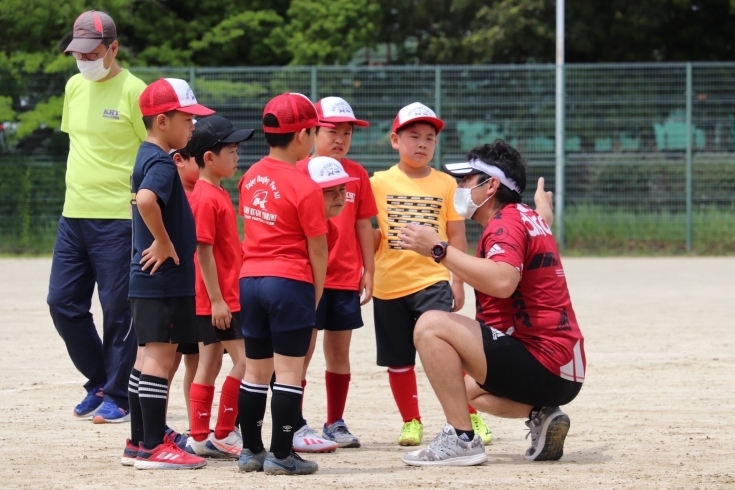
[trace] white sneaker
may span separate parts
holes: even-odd
[[[318,436],[318,434],[306,424],[294,433],[293,444],[293,449],[298,452],[311,453],[316,453],[333,452],[338,448],[338,444],[335,442],[326,440]]]
[[[531,436],[531,447],[528,448],[524,456],[526,460],[537,461],[548,461],[559,460],[563,455],[564,442],[570,426],[570,420],[567,414],[561,411],[559,407],[543,407],[537,412],[533,418],[525,422],[526,426],[530,429],[526,437]]]
[[[242,438],[240,432],[235,430],[228,434],[228,436],[222,439],[217,439],[212,433],[210,436],[210,441],[213,446],[220,451],[228,454],[233,458],[239,458],[243,447]]]
[[[218,458],[234,458],[233,454],[221,450],[215,446],[213,442],[214,438],[214,434],[210,433],[206,439],[202,441],[197,441],[192,437],[190,436],[187,441],[185,451],[191,454],[203,457]],[[237,457],[239,457],[239,453],[238,451]]]
[[[475,434],[473,440],[468,442],[459,438],[453,426],[447,423],[443,429],[430,444],[427,448],[407,453],[402,458],[403,462],[409,465],[422,466],[437,466],[441,465],[456,466],[468,466],[481,464],[487,462],[484,445],[479,435]]]

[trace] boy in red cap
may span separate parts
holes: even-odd
[[[378,214],[368,174],[359,163],[346,157],[350,148],[354,127],[369,127],[369,122],[356,118],[350,105],[341,97],[326,97],[317,102],[316,107],[320,120],[333,124],[335,128],[317,127],[314,158],[299,162],[299,168],[306,170],[317,159],[327,157],[338,160],[343,171],[354,179],[346,184],[346,196],[343,212],[329,221],[340,231],[334,247],[330,252],[325,289],[317,311],[317,321],[307,359],[302,386],[306,386],[306,368],[314,351],[318,330],[324,330],[323,346],[326,363],[325,380],[327,396],[327,418],[322,430],[322,438],[308,426],[303,416],[294,435],[294,447],[296,451],[317,452],[334,450],[334,445],[345,448],[360,447],[360,440],[348,430],[343,418],[351,377],[349,354],[352,331],[363,326],[360,307],[372,298],[374,266],[374,239],[371,218]]]
[[[292,449],[293,429],[298,421],[302,395],[301,381],[305,359],[316,320],[316,308],[323,291],[328,255],[323,197],[320,187],[296,168],[296,163],[308,156],[313,146],[318,119],[315,107],[306,96],[296,93],[286,93],[271,99],[263,111],[263,130],[270,149],[269,155],[253,165],[239,182],[239,211],[244,217],[245,236],[242,248],[243,265],[240,274],[241,315],[247,362],[247,369],[240,389],[239,408],[243,447],[238,464],[240,471],[263,471],[270,474],[310,474],[317,471],[318,464],[301,459]],[[261,432],[269,384],[275,369],[271,409],[273,422],[270,452],[264,450]]]
[[[171,150],[185,147],[192,134],[194,115],[203,116],[213,114],[212,110],[198,104],[193,92],[184,80],[167,78],[158,80],[147,87],[140,96],[139,103],[148,135],[138,152],[131,180],[131,192],[135,195],[133,203],[133,257],[131,263],[129,294],[133,322],[139,346],[139,354],[130,376],[129,395],[131,418],[131,437],[127,442],[121,463],[140,469],[192,469],[204,466],[206,462],[203,458],[185,453],[166,433],[166,409],[168,394],[168,376],[175,358],[178,344],[196,341],[194,289],[196,237],[193,216],[171,155]]]
[[[450,272],[436,260],[405,252],[398,237],[401,229],[410,222],[433,227],[440,235],[444,244],[448,243],[460,250],[466,251],[465,222],[454,208],[453,198],[457,185],[453,178],[435,170],[429,165],[433,157],[439,133],[445,125],[428,106],[416,102],[402,108],[394,119],[391,137],[392,146],[399,154],[400,162],[386,171],[376,172],[370,180],[377,201],[379,230],[376,234],[376,267],[374,297],[374,310],[378,365],[387,367],[391,389],[404,422],[402,432],[398,439],[400,445],[411,446],[421,444],[423,429],[419,410],[416,375],[414,370],[416,351],[413,341],[413,333],[417,319],[427,310],[458,311],[464,306],[464,284],[455,274],[450,284]],[[472,424],[484,439],[488,440],[493,436],[480,416],[475,413]]]
[[[240,383],[245,372],[245,352],[240,320],[239,271],[241,265],[240,240],[235,212],[229,193],[221,184],[222,180],[231,178],[237,170],[239,144],[252,138],[254,131],[250,129],[237,129],[224,117],[214,115],[198,121],[189,145],[201,174],[189,198],[196,225],[197,238],[196,271],[196,307],[200,361],[190,393],[191,412],[190,417],[190,433],[187,450],[201,456],[228,458],[238,458],[242,449],[242,439],[235,427],[238,414],[238,399]],[[222,386],[215,430],[210,434],[210,423],[216,380],[221,368],[225,347],[234,364]]]

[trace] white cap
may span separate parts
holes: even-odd
[[[442,130],[444,126],[444,124],[442,120],[438,118],[433,110],[421,103],[415,102],[404,107],[400,110],[394,120],[392,129],[395,133],[401,128],[408,124],[418,122],[426,122],[432,124],[438,132]]]
[[[483,173],[489,176],[497,178],[502,184],[521,195],[520,189],[515,181],[507,177],[503,170],[496,166],[477,159],[466,162],[458,163],[448,163],[443,165],[445,170],[453,176],[460,177],[479,173]]]
[[[317,102],[315,105],[320,122],[325,121],[329,123],[334,123],[349,122],[360,127],[365,127],[370,126],[368,122],[356,118],[350,105],[343,99],[339,97],[325,97]]]
[[[350,177],[346,172],[340,162],[330,157],[321,156],[312,158],[308,163],[306,170],[311,179],[315,182],[322,188],[326,188],[336,186],[345,183],[359,180],[359,177]]]

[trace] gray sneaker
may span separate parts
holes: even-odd
[[[273,453],[268,452],[263,465],[263,470],[266,474],[277,475],[306,475],[315,473],[318,469],[318,464],[314,462],[302,459],[297,453],[292,450],[289,456],[283,459],[276,458]]]
[[[325,423],[322,433],[323,438],[337,443],[340,448],[360,448],[360,442],[358,438],[349,432],[344,420],[341,419],[327,426]]]
[[[430,444],[427,448],[407,453],[403,456],[402,461],[408,465],[423,466],[437,466],[441,465],[454,466],[468,466],[481,464],[487,462],[484,445],[479,435],[475,434],[473,440],[468,442],[459,438],[453,426],[447,423],[442,430]]]
[[[532,461],[541,461],[558,460],[562,457],[564,442],[570,426],[570,420],[567,414],[561,411],[559,407],[542,407],[533,418],[525,422],[526,426],[530,429],[526,437],[531,436],[531,447],[528,448],[525,454],[525,459]]]
[[[263,471],[264,466],[264,462],[266,458],[266,451],[263,450],[256,454],[253,454],[248,448],[243,448],[240,454],[238,462],[238,469],[242,472],[248,472]]]

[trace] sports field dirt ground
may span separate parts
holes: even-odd
[[[366,326],[355,334],[352,351],[353,379],[345,417],[352,431],[362,439],[363,447],[312,457],[321,465],[318,474],[305,477],[280,477],[238,473],[235,462],[214,462],[197,471],[141,471],[122,467],[119,462],[129,425],[97,425],[72,418],[72,408],[84,395],[81,376],[75,371],[52,324],[45,302],[50,259],[0,259],[0,443],[0,488],[169,488],[173,489],[312,488],[559,488],[735,488],[735,258],[568,259],[564,261],[573,301],[585,337],[588,363],[587,380],[578,398],[565,408],[572,420],[563,458],[556,463],[530,463],[522,457],[527,444],[523,421],[486,417],[496,437],[486,449],[490,461],[482,466],[467,468],[412,468],[401,463],[403,449],[394,444],[402,425],[388,387],[385,370],[376,366],[371,306],[364,309]],[[320,348],[311,367],[304,408],[312,427],[321,426],[325,414],[323,360]],[[419,368],[420,398],[427,444],[445,421],[423,371]],[[169,424],[180,431],[187,427],[180,372],[175,379],[169,415]],[[470,291],[464,313],[471,314],[474,307]],[[99,319],[99,305],[95,303],[95,316]],[[267,421],[264,434],[271,433]]]

